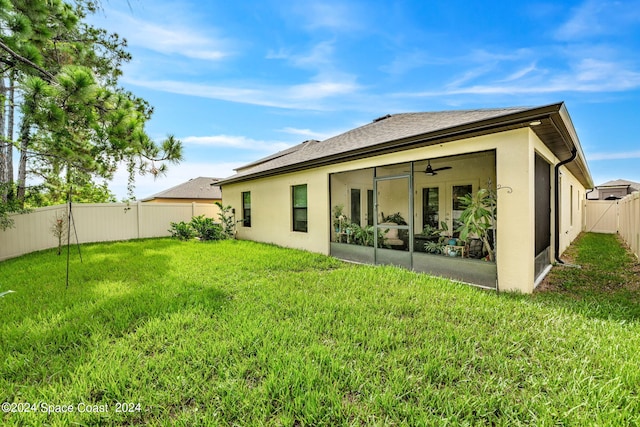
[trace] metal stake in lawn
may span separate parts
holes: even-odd
[[[81,264],[82,263],[82,259],[78,237],[74,219],[73,220],[72,205],[72,184],[69,188],[68,199],[68,217],[67,248],[67,253],[66,276],[66,289],[68,289],[69,281],[70,252],[70,233],[71,223],[73,223],[74,232],[79,255]]]

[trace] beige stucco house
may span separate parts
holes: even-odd
[[[553,263],[582,229],[582,204],[586,190],[594,186],[575,130],[564,103],[532,108],[507,108],[397,114],[381,117],[368,124],[323,141],[311,140],[237,169],[236,174],[219,182],[223,189],[223,203],[233,207],[239,220],[237,238],[278,244],[331,255],[345,260],[375,264],[393,264],[486,287],[530,293],[546,274]],[[451,242],[450,256],[425,252],[424,227],[446,224],[450,233],[456,230],[463,209],[458,198],[467,193],[476,193],[481,188],[488,189],[495,197],[497,212],[490,242],[495,252],[495,262],[484,260],[484,254],[470,256],[469,242]],[[342,221],[373,233],[370,246],[352,244],[356,240],[342,226]],[[389,217],[396,215],[406,221],[389,222]],[[342,217],[335,217],[341,207]]]

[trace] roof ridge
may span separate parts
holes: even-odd
[[[150,200],[154,198],[167,197],[173,191],[181,187],[185,187],[189,184],[195,184],[195,181],[202,180],[206,181],[211,180],[212,182],[205,183],[200,185],[208,184],[211,186],[215,186],[219,187],[218,182],[222,180],[222,178],[208,177],[202,177],[191,178],[184,182],[180,183],[156,193],[139,200],[144,201]]]
[[[503,111],[524,110],[536,108],[537,107],[525,106],[511,106],[509,107],[497,107],[477,108],[455,109],[446,110],[426,111],[422,111],[406,112],[396,113],[390,114],[390,116],[411,115],[433,114],[448,113],[465,113],[477,111],[480,112],[499,111]]]
[[[369,154],[413,144],[431,145],[435,141],[453,135],[457,138],[463,135],[479,134],[496,132],[496,129],[509,129],[528,126],[532,118],[556,116],[565,123],[572,139],[579,144],[563,101],[536,107],[510,106],[506,107],[447,110],[431,112],[411,112],[388,114],[354,128],[332,136],[318,143],[306,141],[288,149],[236,169],[236,174],[222,180],[222,185],[229,183],[271,174],[277,174],[313,165],[318,165],[339,159],[360,158]],[[593,185],[586,164],[580,163],[579,167],[587,184]]]

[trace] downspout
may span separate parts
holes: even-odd
[[[577,148],[574,146],[571,152],[571,156],[567,159],[562,161],[555,165],[554,171],[555,187],[555,233],[554,252],[555,259],[558,264],[566,264],[560,258],[559,254],[560,244],[560,224],[559,226],[560,218],[559,206],[560,204],[560,198],[559,177],[560,173],[559,171],[560,167],[571,162],[576,158],[577,154]]]

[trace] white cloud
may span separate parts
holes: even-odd
[[[216,99],[233,102],[283,108],[301,108],[293,103],[285,101],[279,93],[277,98],[271,98],[265,90],[258,88],[252,89],[204,84],[194,83],[172,80],[152,80],[125,78],[122,80],[129,84],[169,93],[173,93],[204,98]],[[274,92],[279,92],[274,89]]]
[[[392,75],[402,75],[408,72],[430,64],[435,65],[442,65],[450,62],[450,59],[439,59],[430,57],[426,52],[417,50],[418,51],[407,52],[401,53],[396,56],[391,63],[381,66],[379,70]]]
[[[483,74],[484,69],[472,69],[447,85],[444,90],[433,90],[411,93],[399,93],[394,96],[407,97],[434,97],[450,95],[491,95],[546,94],[551,93],[574,92],[600,93],[633,90],[640,88],[640,73],[631,69],[624,63],[612,61],[605,61],[587,58],[580,61],[568,70],[538,70],[534,67],[529,67],[501,78],[497,75],[494,80],[479,84],[465,86],[464,83]]]
[[[619,160],[636,159],[640,159],[640,151],[631,151],[627,152],[622,152],[600,153],[594,153],[589,155],[588,158],[590,161],[607,160]]]
[[[353,81],[343,81],[321,80],[289,86],[267,85],[255,85],[247,84],[240,87],[212,85],[170,80],[154,80],[125,78],[124,81],[129,84],[165,92],[256,105],[289,109],[318,110],[336,109],[336,105],[320,102],[328,98],[352,94],[361,88]]]
[[[520,69],[512,73],[500,81],[505,82],[519,80],[537,70],[536,65],[535,63],[530,64],[530,65]]]
[[[263,141],[257,140],[243,136],[217,135],[210,136],[188,136],[180,139],[183,143],[188,144],[208,146],[236,148],[240,149],[262,151],[275,152],[283,150],[291,146],[289,143],[277,141]]]
[[[627,86],[634,86],[640,84],[640,73],[625,69],[625,64],[600,60],[591,58],[585,58],[577,64],[575,78],[580,82],[605,82],[612,79],[618,79],[617,85],[622,87]]]
[[[362,25],[363,10],[354,10],[354,5],[336,1],[332,2],[322,1],[307,1],[303,2],[294,2],[294,12],[298,18],[300,17],[304,27],[311,30],[326,29],[337,31],[351,31],[360,28]]]
[[[139,29],[128,39],[132,44],[162,53],[167,54],[175,54],[195,59],[213,60],[217,60],[229,55],[229,53],[222,50],[216,41],[191,32],[184,28],[174,28],[170,29],[159,25],[140,21],[131,23]]]
[[[337,133],[325,133],[313,131],[309,129],[301,129],[289,127],[284,128],[279,130],[281,132],[294,135],[298,135],[310,139],[323,140],[335,135]]]
[[[303,100],[307,99],[312,100],[318,100],[340,95],[345,95],[353,92],[359,87],[355,83],[346,81],[331,81],[326,80],[322,81],[319,81],[295,85],[292,86],[286,90],[286,97],[293,100]]]
[[[572,14],[564,24],[559,27],[555,34],[558,39],[565,40],[572,40],[584,38],[591,38],[601,36],[607,34],[612,34],[624,32],[628,25],[640,22],[640,2],[635,0],[631,1],[615,1],[587,0],[572,11]]]
[[[282,49],[276,51],[270,50],[267,54],[265,59],[276,59],[287,60],[296,67],[315,70],[332,66],[332,57],[335,50],[333,41],[322,41],[311,47],[308,52],[295,54],[288,50]]]
[[[560,26],[556,32],[556,36],[560,39],[572,39],[593,33],[600,33],[602,28],[598,21],[598,16],[600,11],[605,8],[605,3],[597,1],[587,1],[574,10],[573,14],[564,24]]]
[[[211,28],[197,28],[193,22],[184,24],[177,22],[155,22],[139,19],[130,14],[109,11],[111,30],[115,31],[128,40],[129,45],[150,50],[167,55],[176,55],[194,59],[217,61],[233,54],[229,47],[230,41],[210,36]]]
[[[361,88],[356,82],[356,76],[338,71],[334,65],[334,41],[324,41],[316,44],[307,53],[293,54],[286,50],[270,51],[267,55],[267,59],[281,59],[287,61],[297,68],[308,69],[315,71],[316,75],[307,82],[276,88],[263,88],[269,92],[269,99],[282,99],[280,103],[289,104],[293,103],[295,108],[312,109],[317,109],[317,106],[306,107],[299,102],[302,101],[305,105],[308,101],[313,105],[314,101],[322,100],[330,97],[347,95],[355,92]]]
[[[527,48],[520,48],[509,52],[501,52],[489,51],[482,49],[477,49],[466,55],[461,59],[472,62],[483,64],[489,62],[498,62],[530,60],[535,54],[534,50]]]
[[[496,66],[492,64],[488,64],[465,71],[464,73],[458,76],[454,80],[447,84],[447,87],[452,88],[456,88],[467,82],[475,79],[481,76],[489,73]]]

